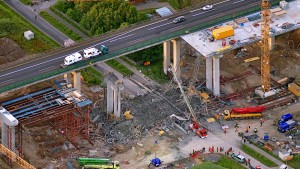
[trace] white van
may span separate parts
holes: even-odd
[[[85,49],[83,52],[83,56],[86,58],[88,58],[96,56],[102,53],[96,48],[87,48],[89,49]]]
[[[82,55],[79,53],[77,52],[73,54],[66,57],[65,56],[64,65],[67,66],[82,60]]]

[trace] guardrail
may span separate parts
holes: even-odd
[[[85,60],[72,65],[37,76],[33,77],[33,78],[11,84],[0,88],[0,93],[4,92],[34,83],[35,82],[50,78],[74,70],[78,70],[78,69],[86,67],[97,62],[110,59],[114,57],[130,53],[146,47],[153,46],[156,44],[158,44],[168,40],[176,38],[187,33],[195,32],[196,31],[213,26],[220,23],[228,21],[232,19],[232,15],[226,15],[226,16],[198,25],[188,28],[187,28],[174,32],[143,42],[134,45],[108,54],[103,56],[94,58],[89,60]],[[235,12],[235,17],[240,17],[256,12],[260,10],[260,6],[258,6],[236,13]],[[271,3],[272,6],[278,4],[280,0],[277,0],[272,2]]]

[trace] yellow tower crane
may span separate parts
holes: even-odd
[[[2,144],[0,144],[0,153],[2,153],[8,157],[13,161],[23,168],[26,169],[37,169],[31,165],[23,159],[15,154],[15,153],[6,147]]]
[[[271,15],[270,9],[270,5],[269,0],[262,0],[261,5],[262,20],[261,29],[261,78],[262,88],[264,92],[268,92],[270,89],[270,48],[269,44],[270,32],[270,13]]]

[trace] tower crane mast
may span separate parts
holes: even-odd
[[[270,89],[270,49],[269,45],[270,31],[270,13],[271,15],[270,9],[270,5],[269,0],[262,0],[261,3],[261,13],[263,17],[262,16],[261,33],[261,80],[262,88],[264,92],[268,92]]]

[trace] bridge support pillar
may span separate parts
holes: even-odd
[[[275,47],[275,36],[270,36],[269,41],[269,46],[270,50],[273,50]]]
[[[109,114],[114,113],[114,116],[118,118],[120,117],[121,111],[121,93],[124,89],[124,86],[122,81],[117,78],[114,74],[111,72],[104,76],[104,81],[106,82],[107,86],[107,113]]]
[[[73,76],[73,87],[80,92],[81,92],[81,75],[80,71],[74,71],[76,72],[72,72]]]
[[[14,153],[15,151],[15,127],[14,126],[10,127],[11,129],[11,149]]]
[[[170,64],[170,41],[165,41],[163,44],[163,69],[165,74],[167,74],[168,68],[168,67]]]
[[[181,44],[179,40],[172,40],[173,46],[173,69],[175,74],[173,75],[176,76],[178,80],[181,80],[181,76],[180,63],[180,58],[181,54],[180,45]]]
[[[219,61],[220,63],[220,58],[224,57],[222,56],[224,55],[217,55],[219,56],[214,56],[213,59],[213,94],[216,96],[220,96],[220,65]]]
[[[64,76],[64,80],[68,83],[66,84],[71,84],[72,82],[72,78],[71,73],[65,73]]]
[[[207,59],[206,57],[206,88],[212,91],[213,89],[213,73],[212,69],[213,65],[213,61],[212,57],[208,57]]]
[[[8,146],[8,126],[4,121],[2,118],[1,123],[1,136],[2,144],[6,146]]]

